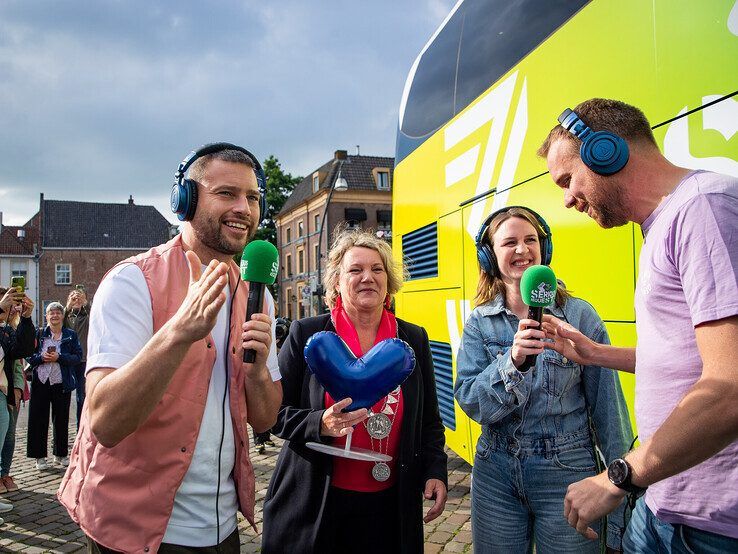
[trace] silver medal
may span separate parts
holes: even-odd
[[[377,462],[372,469],[372,475],[374,479],[380,482],[383,482],[389,479],[390,475],[390,468],[386,463],[382,462]]]
[[[366,421],[366,428],[368,433],[372,438],[380,440],[389,436],[392,426],[392,422],[386,414],[382,413],[378,413],[370,416]]]

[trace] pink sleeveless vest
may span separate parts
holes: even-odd
[[[190,464],[206,403],[210,373],[201,368],[211,368],[217,358],[211,335],[193,344],[176,372],[162,398],[148,419],[133,433],[111,449],[99,444],[91,430],[86,405],[83,411],[79,432],[72,450],[69,466],[58,491],[58,497],[73,519],[87,535],[105,547],[124,552],[156,552],[160,546],[172,509],[175,495]],[[253,469],[249,457],[244,375],[242,366],[241,325],[245,318],[248,286],[241,282],[231,305],[229,357],[228,362],[230,374],[229,393],[236,450],[234,476],[240,510],[253,527],[255,490]],[[189,282],[189,267],[185,257],[181,237],[177,236],[171,241],[125,261],[135,263],[143,272],[151,295],[154,334],[176,313],[185,297]],[[231,292],[240,278],[236,265],[232,261],[229,273]]]

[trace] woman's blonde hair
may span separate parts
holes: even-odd
[[[548,235],[534,214],[525,208],[514,207],[500,213],[492,219],[482,240],[487,242],[491,250],[494,246],[493,239],[494,235],[502,224],[509,219],[516,217],[524,220],[532,225],[538,236],[540,250],[543,241]],[[499,275],[499,267],[496,275],[490,275],[480,267],[480,274],[475,301],[476,305],[481,305],[492,301],[500,294],[506,302],[506,285]],[[556,304],[562,306],[571,295],[560,281],[556,293]]]
[[[331,247],[327,257],[326,270],[322,280],[325,292],[325,301],[331,309],[335,306],[339,293],[336,288],[339,282],[342,261],[346,253],[353,247],[360,247],[372,249],[379,254],[387,274],[387,291],[390,297],[394,296],[399,290],[405,277],[405,270],[400,268],[393,258],[391,246],[369,229],[348,229],[339,225],[334,233]]]

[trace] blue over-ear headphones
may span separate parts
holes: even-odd
[[[499,269],[494,251],[486,237],[489,225],[496,216],[509,210],[515,208],[523,209],[531,213],[536,219],[546,235],[545,237],[539,237],[541,252],[541,265],[550,265],[552,258],[553,249],[552,234],[550,228],[544,219],[540,215],[530,208],[523,206],[508,206],[492,213],[485,219],[478,232],[475,239],[475,243],[479,265],[486,273],[493,277],[500,277]]]
[[[629,150],[626,141],[618,135],[608,131],[594,131],[573,111],[568,108],[557,118],[562,127],[581,140],[580,156],[585,165],[597,174],[607,176],[618,172],[625,166],[629,158]]]
[[[180,221],[188,221],[192,219],[195,213],[197,204],[197,182],[185,178],[186,173],[189,168],[197,159],[207,155],[226,150],[236,150],[245,154],[253,164],[260,196],[260,205],[259,224],[264,217],[267,208],[266,195],[266,176],[257,158],[244,148],[230,143],[220,142],[205,145],[192,152],[180,163],[175,175],[175,181],[172,187],[170,197],[170,206]]]

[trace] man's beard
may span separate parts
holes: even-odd
[[[592,197],[591,201],[588,202],[594,213],[596,222],[603,228],[607,229],[622,226],[629,222],[622,191],[619,187],[604,183],[600,183]]]
[[[249,232],[243,244],[239,244],[234,241],[228,241],[222,235],[220,222],[208,219],[205,227],[192,225],[193,230],[195,235],[199,241],[208,247],[218,252],[230,255],[240,254],[244,248],[254,237],[256,230],[254,226],[249,221]]]

